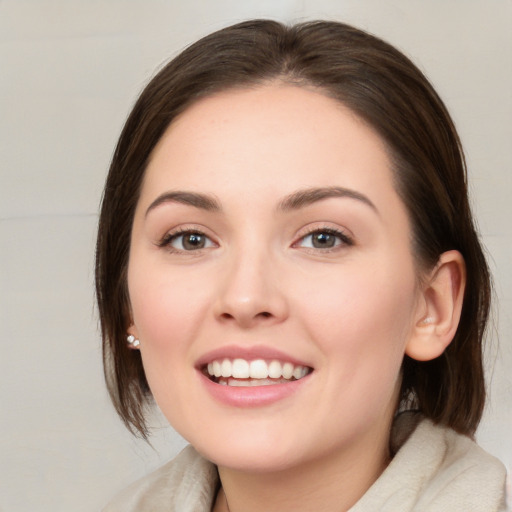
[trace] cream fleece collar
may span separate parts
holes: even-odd
[[[403,414],[395,422],[392,434],[392,446],[398,450],[393,460],[379,478],[348,512],[505,512],[505,485],[506,471],[501,462],[488,454],[471,440],[447,428],[434,425],[430,420],[420,419],[417,415]],[[128,488],[105,508],[103,512],[210,512],[219,483],[216,467],[201,456],[189,445],[172,461]]]

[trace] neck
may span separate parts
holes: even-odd
[[[319,510],[326,512],[342,512],[350,509],[378,478],[389,462],[388,437],[376,439],[368,451],[368,444],[363,452],[353,445],[341,453],[333,452],[316,460],[305,462],[296,467],[272,472],[260,472],[240,471],[219,467],[219,473],[222,485],[214,508],[214,512],[278,512],[289,510],[300,512]]]

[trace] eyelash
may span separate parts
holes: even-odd
[[[336,238],[340,241],[332,247],[325,248],[305,247],[303,248],[313,251],[319,251],[323,253],[327,253],[338,250],[342,247],[354,246],[354,240],[342,231],[329,227],[319,228],[313,228],[304,234],[302,234],[298,240],[292,244],[292,247],[300,247],[300,243],[306,239],[316,234],[325,234]],[[157,244],[159,248],[165,248],[172,253],[190,253],[199,252],[203,249],[206,249],[210,247],[199,248],[194,250],[178,249],[172,246],[173,242],[186,235],[196,235],[208,239],[213,246],[215,244],[208,235],[199,229],[179,228],[178,229],[165,235]]]
[[[340,243],[337,243],[332,247],[320,249],[321,248],[308,247],[304,248],[313,251],[319,251],[322,253],[327,253],[335,251],[340,249],[344,247],[349,247],[354,245],[354,240],[344,232],[340,230],[334,228],[328,227],[316,227],[309,230],[304,234],[301,235],[297,242],[292,245],[295,247],[297,246],[306,239],[316,234],[324,234],[332,236],[338,239]]]
[[[208,235],[199,229],[181,228],[176,229],[176,230],[166,234],[157,244],[159,248],[166,248],[169,252],[174,253],[189,253],[200,252],[203,248],[199,248],[194,250],[178,249],[172,246],[172,243],[176,240],[187,235],[196,235],[204,238],[210,241],[213,246],[215,244]]]

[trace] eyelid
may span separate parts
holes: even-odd
[[[296,237],[296,241],[292,244],[292,247],[300,247],[299,243],[309,236],[310,236],[316,233],[327,233],[337,237],[341,240],[341,243],[331,248],[320,249],[320,248],[304,248],[306,249],[310,249],[316,252],[320,251],[324,253],[341,249],[341,248],[355,245],[354,237],[347,230],[340,227],[333,227],[332,225],[322,224],[316,224],[318,225],[309,226],[299,232]]]
[[[206,249],[210,249],[212,247],[207,247],[189,251],[175,248],[171,245],[172,241],[181,236],[194,233],[203,236],[209,240],[215,247],[219,244],[215,241],[215,237],[208,233],[209,230],[202,226],[198,225],[181,225],[167,231],[160,239],[156,241],[156,245],[167,250],[172,253],[185,253],[189,254],[194,253],[199,253]]]

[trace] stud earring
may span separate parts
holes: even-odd
[[[128,335],[127,337],[127,341],[129,348],[136,349],[139,347],[140,343],[141,342],[132,335]]]
[[[434,318],[430,316],[426,316],[421,322],[422,324],[426,324],[426,325],[434,323]]]

